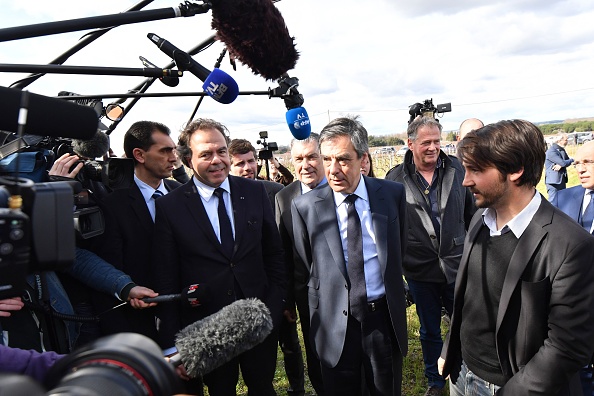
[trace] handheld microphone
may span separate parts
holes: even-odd
[[[309,117],[304,107],[298,107],[290,109],[286,112],[286,120],[289,127],[291,133],[296,139],[301,140],[305,139],[309,137],[311,132],[311,127]]]
[[[28,115],[26,129],[26,133],[41,136],[63,137],[81,139],[90,139],[97,131],[99,122],[97,114],[93,108],[79,105],[66,101],[35,94],[29,93]],[[0,130],[12,132],[17,132],[21,98],[22,90],[0,87]]]
[[[217,368],[264,341],[272,331],[273,327],[272,317],[268,308],[263,302],[255,298],[251,298],[236,301],[217,312],[184,328],[177,334],[175,343],[178,353],[171,358],[171,362],[175,365],[183,364],[188,375],[192,378],[206,374]]]
[[[109,148],[109,139],[108,135],[101,131],[97,131],[91,139],[85,140],[73,139],[72,144],[72,148],[75,153],[80,156],[87,158],[93,159],[104,156],[108,152]]]
[[[182,51],[166,40],[153,33],[149,33],[147,37],[158,46],[159,49],[173,59],[180,70],[187,70],[204,82],[202,88],[207,94],[215,100],[221,103],[226,104],[232,103],[237,97],[239,93],[239,89],[237,84],[233,78],[221,70],[216,68],[211,72],[193,59],[190,55]]]
[[[208,289],[206,284],[194,284],[187,287],[179,294],[160,295],[156,297],[145,297],[140,300],[147,303],[155,302],[156,303],[178,301],[182,301],[186,302],[189,306],[193,307],[197,307],[201,306],[204,302],[208,301]]]

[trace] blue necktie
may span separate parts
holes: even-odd
[[[355,207],[355,202],[358,197],[354,194],[350,194],[345,200],[348,204],[347,209],[348,218],[347,225],[347,251],[348,257],[347,268],[347,272],[350,282],[349,299],[351,314],[354,318],[361,322],[364,320],[367,312],[367,296],[364,269],[364,263],[362,233],[361,223]]]
[[[591,231],[592,224],[594,219],[594,196],[593,191],[589,191],[588,193],[590,196],[590,201],[587,206],[582,216],[582,225],[585,230],[589,232]]]
[[[223,194],[225,190],[221,188],[215,188],[214,194],[218,199],[218,215],[220,231],[220,242],[223,249],[229,258],[233,255],[234,242],[231,224],[229,217],[226,210],[225,205],[223,198]]]
[[[155,191],[152,196],[153,199],[155,200],[163,196],[164,196],[163,192],[162,192],[159,190],[155,190]]]

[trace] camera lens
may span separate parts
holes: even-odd
[[[143,335],[131,333],[122,333],[102,338],[85,346],[62,359],[53,367],[47,377],[46,388],[52,389],[47,395],[130,396],[160,395],[167,396],[181,392],[181,384],[171,364],[165,361],[157,344]]]

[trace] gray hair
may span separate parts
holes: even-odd
[[[368,134],[361,122],[357,120],[359,116],[349,116],[345,117],[341,117],[333,120],[323,128],[320,134],[320,144],[327,140],[331,140],[337,137],[344,136],[348,136],[357,154],[358,158],[361,158],[364,154],[368,152]]]
[[[432,117],[422,116],[424,117],[418,117],[409,124],[407,130],[407,138],[414,142],[417,138],[418,131],[421,127],[426,126],[430,127],[437,126],[441,134],[442,130],[442,126],[437,120]]]
[[[319,147],[320,138],[320,134],[313,132],[311,132],[309,136],[305,139],[300,140],[295,138],[292,139],[290,143],[290,148],[291,150],[296,142],[300,143],[305,144],[314,142],[318,144]]]
[[[558,142],[562,139],[564,138],[568,138],[568,134],[566,133],[560,133],[559,135],[555,137],[554,142]]]

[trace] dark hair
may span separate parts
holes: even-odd
[[[534,124],[524,120],[504,120],[483,127],[468,133],[459,143],[457,147],[458,156],[462,162],[481,171],[489,167],[495,167],[504,177],[509,174],[517,172],[523,169],[523,173],[518,181],[518,186],[527,185],[535,187],[541,179],[545,160],[546,147],[542,133]]]
[[[368,152],[369,170],[368,174],[366,175],[369,177],[375,177],[373,167],[373,163],[371,154]]]
[[[130,126],[124,137],[124,151],[127,158],[133,159],[135,164],[138,163],[134,157],[133,152],[134,148],[139,148],[147,152],[155,142],[152,136],[154,132],[158,132],[163,133],[169,136],[171,132],[167,126],[161,123],[152,121],[138,121]]]
[[[214,129],[220,132],[225,139],[227,146],[230,140],[228,135],[229,133],[228,129],[222,124],[214,120],[205,118],[199,118],[187,124],[180,134],[178,141],[177,151],[184,165],[191,168],[189,160],[192,156],[192,152],[189,144],[192,134],[197,131]]]
[[[258,159],[256,150],[253,146],[248,140],[244,139],[232,139],[228,147],[228,152],[230,156],[236,155],[237,154],[242,155],[251,152],[254,154],[254,159]]]
[[[359,116],[348,116],[334,119],[324,127],[320,133],[320,137],[319,141],[321,145],[324,141],[333,139],[340,136],[348,136],[350,139],[359,159],[368,151],[368,134],[361,122],[357,120]]]

